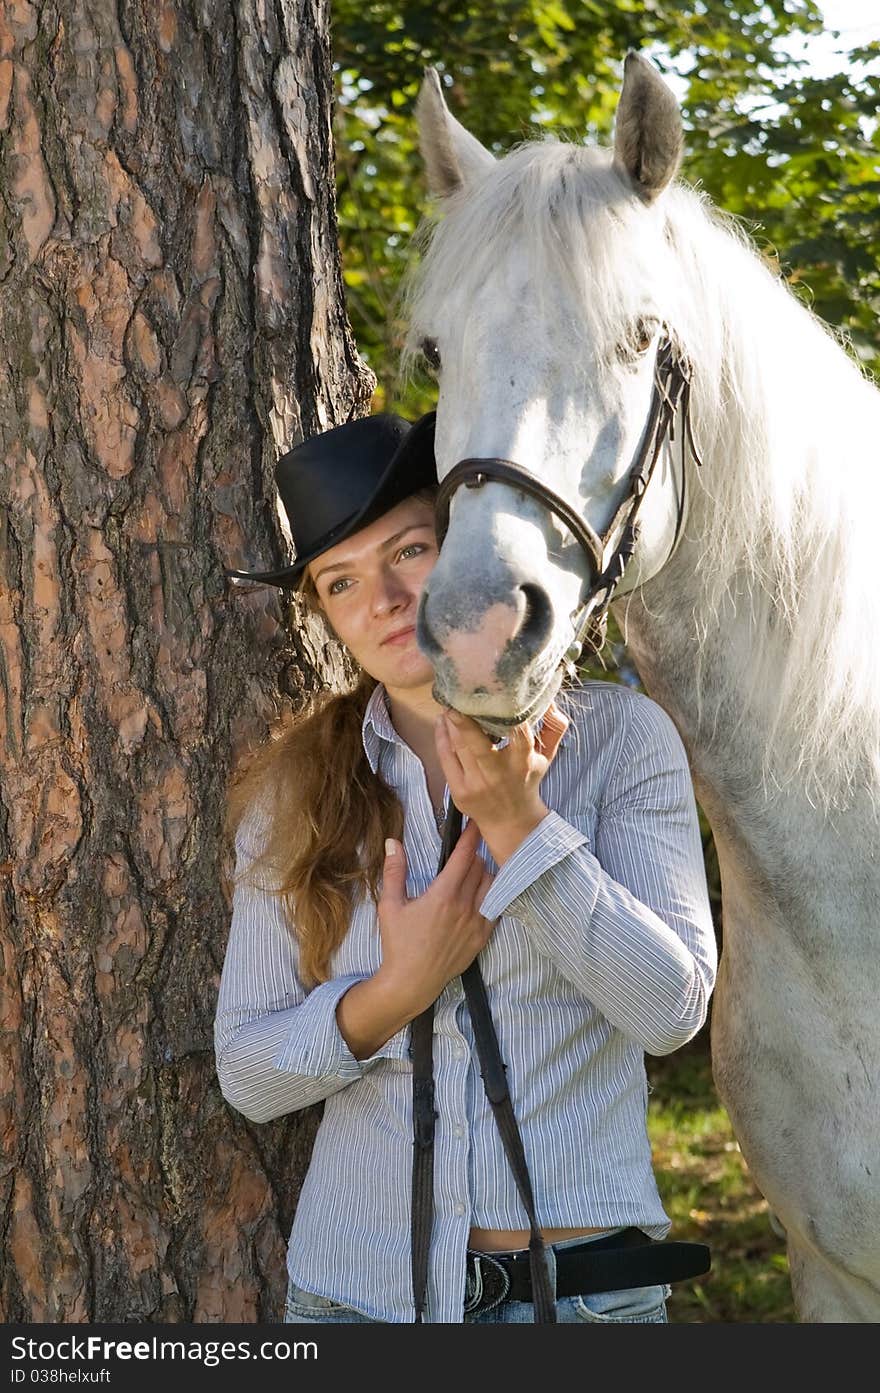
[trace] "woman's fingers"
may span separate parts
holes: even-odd
[[[462,895],[477,906],[478,901],[478,891],[486,873],[485,863],[479,853],[475,852],[472,862],[462,883]]]
[[[442,714],[437,722],[436,741],[438,755],[450,786],[461,787],[462,781],[471,780],[480,776],[479,760],[492,749],[491,743],[474,721],[450,711]]]
[[[552,702],[544,716],[541,728],[537,739],[536,748],[548,761],[552,762],[562,738],[570,724],[570,719]]]
[[[437,721],[438,739],[446,750],[461,763],[469,758],[479,760],[498,754],[491,739],[474,720],[450,709],[442,714]],[[554,702],[548,708],[543,718],[540,731],[536,735],[527,721],[511,728],[508,737],[508,745],[525,752],[534,748],[551,761],[563,736],[570,725],[570,720]]]
[[[531,726],[528,722],[524,722],[510,729],[509,745],[518,756],[527,761],[529,756],[536,747],[536,738]]]
[[[477,910],[494,878],[486,869],[485,863],[477,850],[481,835],[478,825],[469,819],[446,864],[439,873],[428,893],[436,886],[445,900],[456,899]]]
[[[508,734],[506,746],[498,749],[492,740],[475,721],[456,712],[447,711],[442,719],[445,745],[456,759],[464,777],[489,782],[498,776],[500,764],[526,769],[529,757],[534,747],[533,735],[527,723],[511,728]]]
[[[476,849],[480,839],[479,827],[472,821],[468,821],[461,834],[446,863],[435,880],[435,884],[442,882],[443,886],[454,892],[458,891],[473,865],[474,860],[480,860],[476,855]]]
[[[439,760],[448,785],[452,788],[460,783],[464,772],[457,750],[453,744],[450,734],[450,730],[446,722],[445,714],[440,714],[435,723],[435,744]]]
[[[469,756],[475,759],[484,757],[493,753],[493,741],[473,719],[451,709],[443,713],[442,718],[447,737],[452,747],[459,756]]]

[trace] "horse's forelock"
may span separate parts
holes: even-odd
[[[536,283],[561,276],[570,279],[594,338],[603,342],[616,334],[627,310],[616,285],[614,294],[602,297],[600,279],[593,275],[591,293],[587,293],[590,267],[612,269],[611,245],[637,210],[632,192],[611,164],[611,153],[554,140],[521,144],[499,161],[477,186],[464,189],[444,202],[440,221],[422,231],[426,257],[411,277],[405,291],[411,328],[407,349],[412,352],[428,326],[449,312],[450,300],[469,306],[508,253],[527,254],[535,269]]]

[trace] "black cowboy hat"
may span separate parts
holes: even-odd
[[[227,577],[293,588],[311,560],[370,523],[414,493],[437,482],[434,448],[435,413],[429,413],[413,424],[394,414],[384,413],[352,421],[311,438],[281,456],[276,463],[276,483],[289,523],[297,557],[292,564],[275,571],[251,573],[226,569]]]

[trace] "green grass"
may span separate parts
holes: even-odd
[[[693,1042],[668,1057],[646,1059],[650,1088],[648,1124],[660,1194],[673,1225],[669,1238],[709,1243],[713,1265],[707,1276],[675,1284],[668,1305],[669,1323],[791,1323],[795,1322],[784,1242],[770,1227],[768,1206],[749,1177],[727,1115],[714,1092],[706,1031]]]

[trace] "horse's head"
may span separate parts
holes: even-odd
[[[462,460],[501,460],[522,467],[563,498],[601,539],[629,494],[632,465],[642,445],[652,404],[657,354],[680,275],[666,232],[663,195],[681,160],[682,130],[677,103],[651,65],[632,54],[627,58],[613,153],[553,142],[530,143],[497,160],[448,112],[435,71],[427,74],[418,103],[421,143],[432,191],[441,201],[443,213],[411,292],[410,352],[421,351],[439,376],[436,449],[440,481]],[[450,500],[448,531],[419,610],[418,640],[436,667],[436,696],[495,729],[545,710],[560,684],[564,660],[602,560],[576,541],[562,519],[511,481],[458,487]],[[678,490],[665,449],[639,511],[639,543],[619,592],[645,581],[667,559],[681,521]]]

